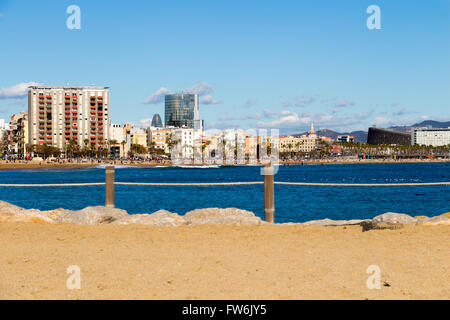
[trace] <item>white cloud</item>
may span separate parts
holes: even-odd
[[[7,88],[0,89],[0,99],[18,99],[27,96],[29,90],[28,86],[38,86],[41,84],[34,82],[29,82],[27,83],[21,83],[11,87]]]
[[[413,113],[409,111],[405,108],[401,108],[401,109],[397,111],[392,113],[395,116],[399,116],[406,115],[411,113]]]
[[[246,115],[241,118],[243,120],[253,120],[262,119],[263,117],[264,116],[259,113],[253,113],[255,114],[250,114]]]
[[[312,104],[316,101],[316,98],[312,96],[307,95],[303,95],[301,96],[297,96],[288,101],[286,101],[281,105],[284,107],[291,107],[289,106],[298,107],[306,107]]]
[[[141,118],[140,123],[145,126],[150,126],[152,121],[152,118],[145,118],[143,119],[142,120]]]
[[[224,121],[230,121],[234,120],[234,117],[230,116],[223,116],[221,117],[217,120]]]
[[[146,104],[156,104],[162,102],[166,94],[172,94],[172,92],[170,89],[163,87],[162,87],[148,97],[143,103]]]
[[[198,83],[191,87],[183,89],[182,92],[193,94],[198,94],[199,96],[204,95],[206,95],[214,91],[213,86],[207,82],[199,81]]]
[[[352,100],[346,99],[343,99],[336,101],[334,104],[335,107],[344,107],[356,105],[354,104],[356,103]]]
[[[390,119],[385,117],[377,116],[379,117],[375,117],[374,121],[373,119],[373,124],[377,126],[383,126],[381,127],[388,126],[389,126],[393,124],[393,121]]]
[[[294,128],[305,125],[311,122],[312,119],[309,117],[303,117],[294,112],[284,112],[284,114],[281,114],[278,120],[276,120],[268,122],[264,122],[262,121],[258,122],[258,127],[284,128]]]
[[[218,104],[222,103],[222,101],[214,99],[211,95],[207,95],[205,96],[200,98],[199,101],[199,102],[207,105],[212,104]]]

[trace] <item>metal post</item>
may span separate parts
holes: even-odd
[[[115,197],[114,192],[115,194],[114,185],[114,177],[115,175],[114,166],[106,166],[105,171],[105,206],[107,207],[114,208],[115,206]]]
[[[274,171],[272,163],[264,165],[264,199],[265,221],[267,222],[274,223],[275,212],[274,199]]]

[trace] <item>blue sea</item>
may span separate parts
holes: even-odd
[[[376,187],[328,187],[275,185],[275,214],[276,222],[301,222],[325,218],[336,219],[349,219],[370,218],[389,211],[414,215],[434,216],[450,211],[450,186]],[[170,186],[166,187],[152,186],[116,186],[116,207],[127,210],[129,214],[150,213],[163,209],[182,214],[197,208],[221,207],[235,207],[248,210],[263,218],[264,214],[263,185],[253,186],[216,186],[212,187]],[[450,181],[450,163],[411,163],[409,164],[340,164],[280,166],[275,181],[296,182],[349,183],[398,183],[421,182],[443,182]],[[115,171],[116,181],[127,182],[215,182],[263,181],[259,166],[212,166],[195,168],[189,167],[118,167]],[[75,210],[89,206],[104,205],[104,186],[88,186],[90,187],[36,188],[22,188],[0,187],[0,199],[22,207],[44,210],[63,208]],[[0,183],[8,183],[15,184],[104,182],[105,172],[103,167],[76,169],[0,170]]]

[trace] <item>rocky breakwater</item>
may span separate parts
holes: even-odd
[[[206,224],[235,225],[260,225],[266,223],[249,211],[233,208],[222,209],[218,208],[199,209],[188,212],[183,216],[164,210],[160,210],[151,214],[142,214],[130,215],[124,210],[113,208],[107,208],[102,206],[88,207],[78,211],[73,211],[62,209],[58,209],[47,211],[43,211],[32,209],[25,209],[0,200],[0,222],[17,222],[60,223],[67,223],[81,225],[103,225],[108,224],[119,225],[138,224],[142,225],[163,226],[199,225]]]
[[[180,226],[190,226],[210,224],[223,225],[268,225],[253,213],[245,210],[234,208],[217,208],[197,209],[182,215],[164,210],[160,210],[150,214],[142,214],[130,215],[124,210],[113,208],[108,208],[101,206],[89,207],[76,211],[72,211],[64,209],[58,209],[47,211],[42,211],[34,209],[25,209],[0,200],[0,222],[24,222],[47,223],[67,223],[81,225],[130,225],[130,224],[173,227]],[[434,217],[419,216],[413,217],[405,214],[388,212],[371,219],[361,220],[333,220],[327,219],[310,221],[303,223],[287,223],[283,225],[302,225],[337,226],[360,225],[363,231],[389,229],[393,230],[402,228],[406,225],[450,225],[450,213]]]

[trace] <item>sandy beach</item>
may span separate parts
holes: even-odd
[[[450,226],[409,226],[396,230],[372,230],[363,233],[360,226],[342,226],[336,227],[289,225],[236,226],[206,225],[200,226],[160,227],[137,225],[123,225],[81,226],[66,224],[55,225],[42,223],[0,223],[0,299],[450,299]],[[77,265],[81,270],[81,290],[67,290],[67,267]],[[369,265],[378,265],[381,271],[381,289],[368,289],[366,283],[369,276],[366,272]]]

